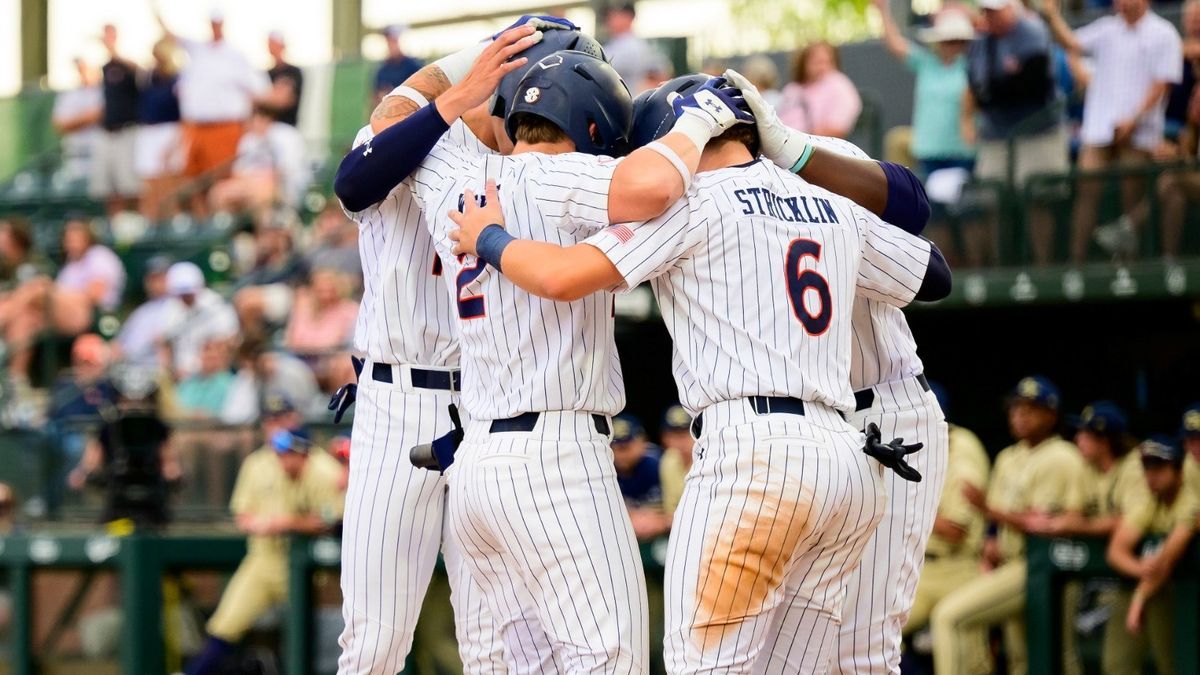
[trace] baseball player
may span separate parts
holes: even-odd
[[[466,673],[505,671],[504,648],[477,587],[472,584],[445,532],[446,482],[440,475],[411,466],[407,448],[431,440],[452,428],[448,410],[460,388],[458,332],[454,304],[443,285],[442,270],[420,210],[403,179],[390,173],[387,137],[364,146],[374,133],[365,127],[348,158],[384,161],[342,164],[334,190],[360,228],[359,247],[364,266],[364,292],[355,335],[359,375],[353,433],[355,453],[350,469],[342,547],[342,584],[346,627],[341,637],[340,675],[394,673],[403,667],[440,548],[444,551],[460,653]],[[539,47],[553,51],[591,40],[571,27],[537,16],[532,22],[547,29],[538,33],[530,22],[424,67],[378,106],[371,121],[382,130],[444,93],[448,109],[463,90],[480,89],[486,98],[506,73],[521,75],[529,59],[518,55],[540,37]],[[458,120],[439,142],[483,154],[497,149],[487,115]],[[525,626],[521,670],[542,671],[551,652],[539,626]],[[343,411],[354,396],[340,401]]]
[[[865,548],[859,568],[850,579],[845,616],[837,635],[837,656],[834,673],[899,673],[902,632],[912,605],[929,537],[933,529],[948,459],[948,430],[944,416],[925,378],[912,333],[902,311],[890,303],[859,295],[852,308],[853,349],[850,382],[855,391],[855,408],[848,421],[860,430],[876,424],[884,438],[898,437],[922,443],[925,448],[913,458],[913,467],[925,478],[921,483],[902,479],[898,472],[886,475],[889,499],[883,519]],[[818,185],[827,186],[828,177],[814,173],[830,164],[805,161],[811,147],[868,160],[868,156],[855,146],[839,139],[812,136],[787,128],[746,79],[734,71],[726,71],[727,78],[742,89],[772,159]],[[919,234],[928,220],[928,210],[915,219],[904,214],[895,190],[900,185],[919,191],[915,177],[891,163],[879,164],[889,178],[889,190],[881,207],[876,201],[872,212],[913,234]],[[890,570],[883,584],[878,570]],[[860,196],[855,201],[871,203]]]
[[[707,146],[687,197],[660,218],[645,224],[612,226],[571,248],[514,238],[503,231],[503,214],[489,195],[483,210],[468,206],[455,236],[461,251],[476,254],[530,292],[566,301],[608,288],[634,286],[649,278],[675,343],[673,361],[683,406],[696,413],[697,456],[675,519],[668,560],[667,659],[669,671],[812,672],[829,667],[832,631],[840,613],[844,582],[882,510],[882,472],[861,454],[862,434],[846,424],[838,408],[851,409],[849,311],[855,291],[898,303],[939,297],[949,290],[948,271],[929,243],[885,226],[859,207],[755,158],[759,138],[753,127],[734,127]],[[669,99],[679,94],[674,81],[663,86],[650,103],[670,111]]]

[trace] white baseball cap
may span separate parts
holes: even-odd
[[[1014,2],[1014,0],[979,0],[979,5],[981,9],[994,10],[1000,10],[1005,8]]]
[[[938,14],[934,20],[933,25],[922,29],[917,32],[918,38],[922,41],[928,43],[935,43],[955,41],[969,41],[975,38],[975,30],[969,18],[959,11],[949,9]]]
[[[204,275],[198,266],[191,262],[183,261],[174,264],[168,269],[166,279],[167,292],[174,296],[193,294],[205,287]]]

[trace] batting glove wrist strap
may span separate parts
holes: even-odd
[[[498,271],[502,271],[500,262],[504,249],[516,239],[498,224],[490,224],[481,231],[476,240],[476,256],[492,266]]]
[[[685,192],[691,183],[692,176],[685,163],[674,150],[665,144],[659,141],[655,141],[643,147],[649,150],[658,153],[673,165],[679,173],[683,181]]]
[[[691,111],[680,114],[670,132],[684,135],[696,148],[698,152],[702,152],[706,144],[713,136],[715,126],[711,117],[697,111]]]
[[[486,39],[480,42],[472,44],[463,49],[436,60],[432,65],[438,67],[446,77],[451,85],[457,84],[465,77],[480,54],[491,44],[492,40]]]

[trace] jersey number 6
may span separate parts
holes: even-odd
[[[809,269],[801,270],[800,266],[805,257],[810,257],[815,261],[820,261],[822,245],[810,239],[795,239],[790,244],[787,252],[785,274],[789,298],[794,314],[809,335],[820,336],[828,329],[832,315],[832,300],[829,285],[824,276],[814,270]],[[811,312],[805,302],[805,293],[810,290],[815,291],[820,301],[818,312]]]

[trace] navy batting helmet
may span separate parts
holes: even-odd
[[[676,118],[672,104],[676,96],[687,96],[711,79],[705,74],[692,74],[674,78],[653,89],[648,90],[639,95],[633,102],[634,109],[633,124],[630,139],[630,148],[635,149],[643,146],[666,135],[673,126]]]
[[[525,114],[537,116],[556,124],[574,143],[577,151],[588,154],[618,156],[627,151],[632,115],[632,103],[628,89],[614,69],[601,59],[583,52],[560,51],[540,59],[521,81],[505,118],[505,126],[508,136],[515,142],[518,115]]]
[[[520,82],[537,61],[558,51],[569,50],[584,52],[604,61],[609,61],[599,42],[576,28],[574,29],[554,29],[544,30],[541,41],[510,58],[528,58],[527,66],[508,73],[502,78],[492,99],[490,111],[493,116],[502,118],[506,116],[507,108],[513,99]]]

